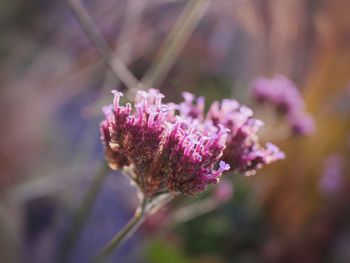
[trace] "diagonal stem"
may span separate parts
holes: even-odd
[[[221,203],[212,198],[208,197],[207,198],[196,202],[187,206],[178,209],[172,216],[170,226],[176,225],[180,223],[184,223],[192,220],[205,214],[209,213],[213,211],[219,207]]]
[[[130,91],[134,93],[137,85],[143,87],[134,76],[128,69],[120,58],[114,55],[114,56],[112,61],[112,53],[110,49],[105,41],[100,34],[93,20],[85,8],[79,0],[66,0],[74,14],[77,18],[82,28],[86,34],[90,41],[96,49],[106,65],[110,70],[113,75],[118,79],[123,82]]]
[[[133,53],[135,44],[135,40],[139,29],[140,21],[142,17],[142,14],[146,5],[146,0],[130,0],[126,2],[125,16],[121,25],[121,30],[119,34],[118,33],[117,47],[115,51],[113,51],[112,55],[111,62],[117,64],[120,59],[128,66],[134,58],[133,57]],[[112,74],[108,74],[105,79],[104,87],[111,81],[116,87],[120,86],[120,81],[115,81],[115,78],[112,79],[113,75]],[[117,60],[114,62],[115,58]]]
[[[118,247],[118,246],[134,233],[143,222],[147,216],[154,213],[173,199],[174,195],[167,193],[166,194],[162,194],[155,196],[151,198],[147,198],[140,194],[141,196],[140,200],[140,205],[136,211],[134,216],[129,221],[106,245],[102,248],[93,261],[95,263],[102,263],[107,261],[110,256]]]
[[[142,79],[141,81],[145,87],[149,87],[158,86],[162,81],[173,65],[178,56],[189,38],[197,25],[203,16],[205,12],[209,6],[211,0],[190,0],[186,5],[183,11],[180,15],[161,47],[154,60],[149,70]]]
[[[106,262],[110,255],[115,251],[118,246],[130,236],[131,236],[133,232],[137,230],[137,229],[141,224],[145,218],[146,214],[146,208],[148,203],[148,199],[144,197],[143,196],[139,206],[134,215],[129,221],[111,240],[102,248],[93,261],[93,262],[98,263]]]

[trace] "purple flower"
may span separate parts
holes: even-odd
[[[255,100],[259,102],[273,105],[277,111],[283,114],[287,114],[294,111],[298,110],[304,107],[304,103],[298,89],[295,84],[283,75],[277,75],[270,79],[262,77],[257,78],[253,84],[252,91],[252,95]]]
[[[322,193],[330,195],[334,194],[341,189],[344,180],[343,175],[343,157],[338,154],[333,154],[329,156],[328,156],[324,162],[324,170],[319,182],[319,188]]]
[[[133,107],[129,102],[124,106],[119,105],[120,98],[123,94],[115,90],[113,105],[104,109],[105,120],[101,122],[101,131],[106,157],[112,169],[125,169],[130,177],[135,181],[146,196],[151,197],[164,192],[195,194],[205,190],[208,184],[215,184],[222,173],[230,168],[227,164],[220,160],[224,149],[227,135],[227,131],[213,126],[203,131],[202,125],[197,125],[199,116],[190,111],[185,112],[197,120],[190,122],[175,115],[174,104],[167,105],[162,103],[163,95],[156,90],[151,89],[147,92],[143,91],[138,92]],[[187,106],[184,104],[180,107],[183,109]],[[191,102],[189,97],[187,102],[187,105]]]
[[[315,124],[314,120],[311,115],[305,112],[297,112],[290,114],[288,117],[288,121],[291,127],[292,133],[295,135],[299,135],[301,136],[313,134],[315,130]]]
[[[180,115],[190,117],[188,118],[203,120],[204,114],[205,101],[204,97],[198,97],[196,100],[196,97],[192,94],[188,92],[183,92],[182,95],[184,99],[184,102],[180,103],[179,107]]]
[[[261,147],[257,134],[258,130],[263,126],[262,122],[253,118],[253,114],[252,110],[244,106],[241,106],[237,101],[224,99],[221,103],[215,102],[212,105],[206,117],[207,120],[211,120],[216,125],[222,125],[230,131],[227,136],[226,147],[223,154],[223,160],[227,162],[231,167],[232,171],[243,173],[246,175],[251,175],[255,174],[257,169],[259,169],[265,165],[281,159],[285,158],[284,153],[279,150],[276,146],[268,142],[265,147]]]
[[[228,201],[232,197],[234,190],[232,182],[231,182],[227,180],[221,180],[220,184],[214,188],[213,197],[214,195],[215,200],[217,200],[219,202],[224,202]]]
[[[252,98],[259,103],[263,103],[271,105],[277,112],[285,116],[291,131],[295,135],[308,135],[313,133],[315,129],[315,123],[311,115],[306,112],[305,108],[305,104],[296,85],[283,75],[277,75],[271,79],[262,77],[257,78],[253,84],[252,91]]]
[[[178,105],[173,103],[163,104],[161,100],[164,96],[156,90],[151,89],[147,92],[139,91],[136,96],[133,107],[129,102],[124,106],[119,105],[120,98],[123,94],[115,90],[113,104],[104,108],[105,120],[101,122],[101,132],[107,160],[112,169],[124,169],[140,188],[146,196],[151,197],[164,192],[195,194],[205,190],[208,185],[217,183],[222,172],[230,170],[250,175],[255,174],[256,170],[267,164],[284,158],[284,154],[274,145],[268,143],[264,148],[260,145],[257,133],[263,122],[253,118],[253,113],[251,109],[241,105],[237,101],[225,99],[221,103],[214,102],[205,116],[204,111],[204,97],[195,98],[191,93],[183,93],[184,101]],[[220,160],[221,156],[224,161]]]

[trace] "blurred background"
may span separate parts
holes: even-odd
[[[137,203],[134,189],[123,175],[113,171],[106,172],[98,125],[102,117],[101,107],[112,102],[111,89],[129,90],[140,79],[145,86],[161,89],[168,101],[180,102],[183,90],[206,96],[207,104],[220,98],[233,98],[253,108],[266,124],[266,138],[279,146],[286,154],[286,159],[261,170],[254,176],[233,175],[226,178],[233,187],[232,194],[214,210],[182,222],[170,223],[175,207],[191,201],[179,199],[150,218],[140,230],[113,255],[111,262],[171,263],[282,262],[350,262],[350,98],[350,1],[344,0],[128,0],[84,0],[72,2],[43,0],[1,0],[0,5],[0,135],[0,262],[86,262],[131,218]],[[275,74],[284,74],[296,83],[305,100],[307,110],[315,118],[316,128],[312,135],[303,137],[281,136],[271,126],[260,108],[249,97],[251,84],[257,76],[271,77]],[[77,18],[89,25],[88,29],[104,40],[92,42]],[[117,68],[118,74],[112,74],[107,65]],[[107,58],[101,59],[101,49]]]

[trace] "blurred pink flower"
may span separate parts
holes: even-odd
[[[290,127],[292,134],[304,136],[314,133],[315,129],[315,123],[313,117],[305,111],[305,104],[301,95],[298,89],[294,83],[286,77],[282,75],[277,75],[270,79],[262,77],[257,78],[253,84],[252,89],[252,97],[256,102],[270,105],[280,114],[286,117],[286,120]]]
[[[327,195],[330,195],[334,194],[338,191],[339,191],[342,186],[343,182],[343,159],[340,155],[336,154],[331,154],[333,155],[328,156],[326,160],[324,162],[324,170],[319,182],[319,188],[321,192]]]
[[[217,201],[221,202],[225,202],[229,200],[232,197],[234,190],[232,182],[231,182],[227,180],[221,180],[220,184],[217,185],[214,189],[214,197]]]

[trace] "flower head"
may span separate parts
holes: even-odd
[[[299,91],[295,84],[283,75],[277,75],[270,79],[261,77],[257,78],[253,84],[252,91],[252,98],[259,103],[269,104],[279,113],[286,117],[286,120],[293,135],[308,135],[314,132],[315,128],[315,124],[311,115],[306,112],[305,108],[305,104]]]
[[[257,78],[253,84],[252,93],[253,98],[257,101],[261,103],[267,103],[273,105],[279,113],[285,114],[289,113],[304,107],[304,102],[300,94],[298,89],[295,84],[283,75],[277,75],[270,79],[262,77]]]
[[[106,157],[112,169],[125,169],[146,196],[151,197],[164,192],[195,194],[205,190],[208,185],[217,183],[222,173],[229,170],[249,175],[253,174],[264,165],[284,158],[284,154],[274,145],[269,143],[264,147],[260,145],[257,133],[263,123],[253,118],[253,111],[247,107],[240,105],[237,101],[225,99],[220,103],[215,101],[211,106],[207,114],[204,113],[204,97],[195,98],[191,93],[183,93],[184,101],[178,105],[173,103],[162,104],[163,95],[157,90],[151,89],[147,91],[139,91],[132,106],[129,102],[124,106],[119,104],[122,93],[113,90],[114,97],[113,104],[104,108],[105,119],[100,123],[101,131]]]
[[[102,138],[105,148],[106,157],[110,165],[114,169],[128,168],[131,177],[139,186],[144,194],[149,197],[165,192],[192,194],[198,193],[206,189],[207,185],[217,183],[220,175],[229,168],[228,164],[219,161],[225,147],[225,139],[227,134],[220,129],[212,126],[210,130],[200,130],[197,126],[195,121],[190,122],[175,115],[172,105],[167,105],[162,103],[163,94],[156,90],[152,89],[146,91],[139,91],[136,96],[133,107],[129,102],[124,106],[119,105],[121,93],[117,91],[111,91],[114,95],[113,106],[104,109],[105,120],[101,122],[101,130]]]
[[[251,109],[240,105],[236,100],[229,100],[225,99],[221,103],[215,102],[213,103],[206,117],[207,119],[212,121],[215,125],[222,125],[230,131],[227,136],[226,147],[223,154],[223,160],[227,162],[230,166],[232,171],[243,173],[246,175],[251,175],[256,173],[256,170],[261,168],[265,165],[284,158],[284,154],[274,145],[268,142],[264,148],[260,145],[257,133],[259,129],[263,126],[262,122],[253,118],[253,113]]]
[[[188,117],[192,119],[197,119],[202,120],[204,116],[204,113],[205,101],[204,97],[199,97],[197,98],[192,94],[188,92],[183,92],[182,95],[184,99],[184,102],[180,103],[179,107],[180,115]]]

